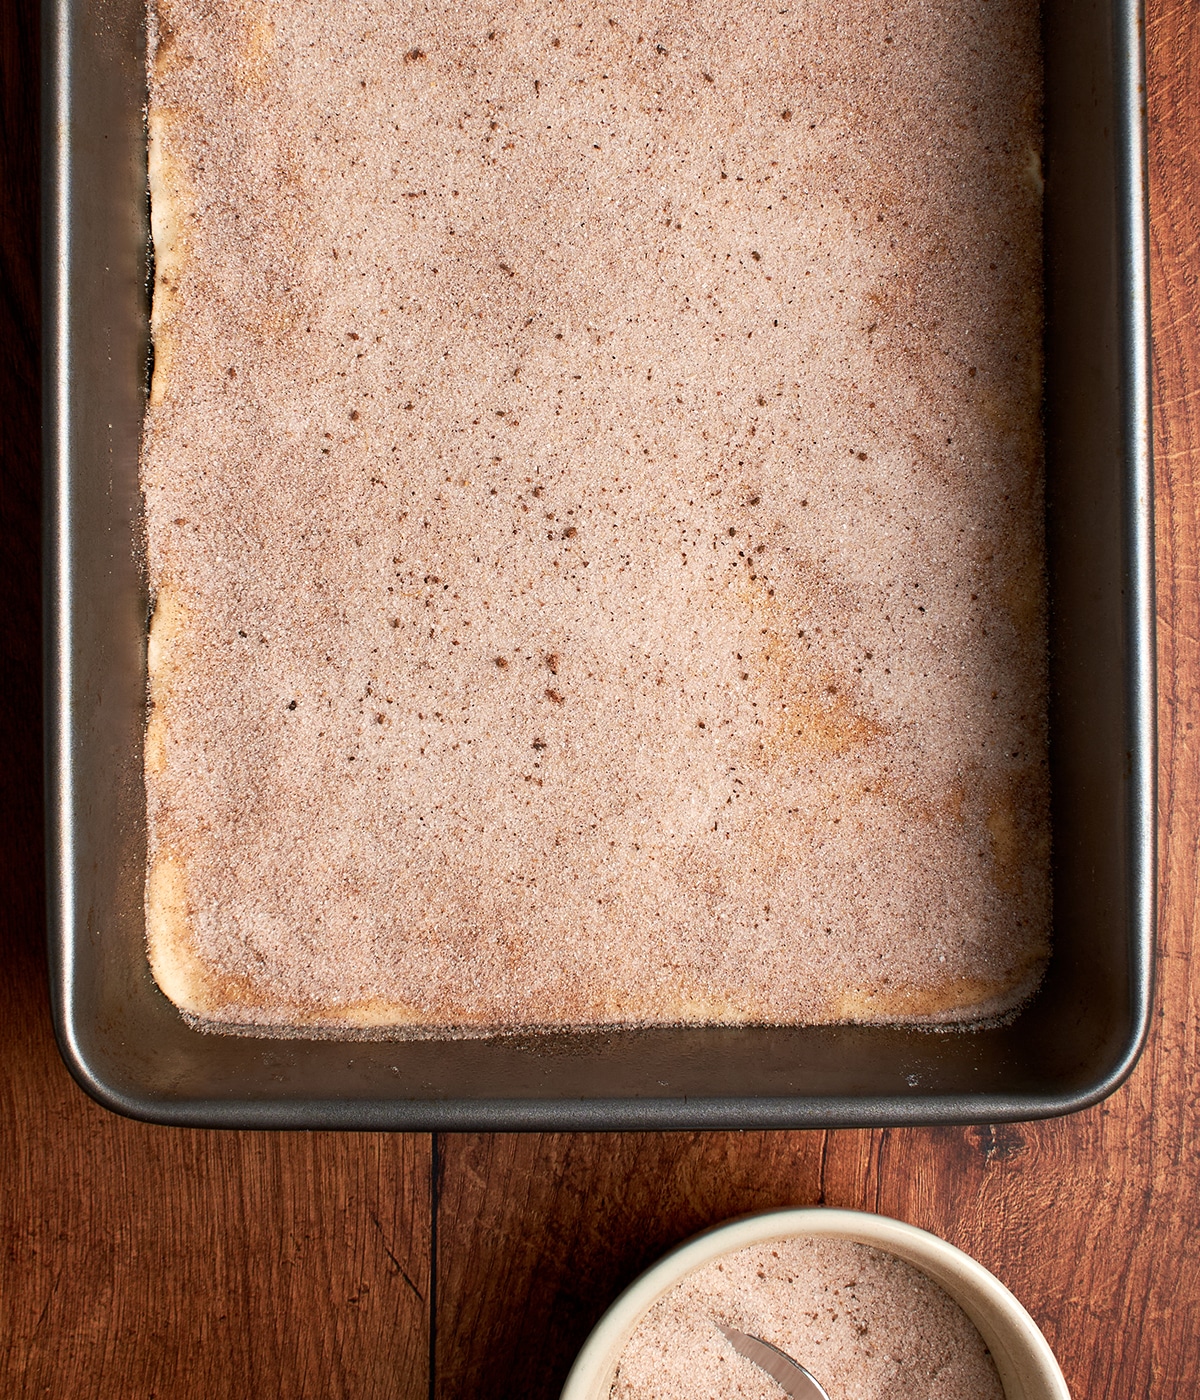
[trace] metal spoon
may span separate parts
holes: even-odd
[[[830,1400],[826,1391],[808,1370],[772,1344],[762,1339],[717,1322],[717,1326],[737,1352],[756,1365],[775,1381],[785,1393],[795,1400]]]

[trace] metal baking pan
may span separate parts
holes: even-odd
[[[85,1090],[117,1112],[166,1123],[230,1127],[419,1129],[787,1127],[1013,1120],[1065,1113],[1101,1099],[1131,1070],[1149,1021],[1155,882],[1154,654],[1143,79],[1139,6],[1132,0],[1047,0],[1045,12],[1048,527],[1051,593],[1054,952],[1042,990],[1011,1025],[957,1034],[871,1027],[672,1029],[454,1041],[354,1042],[243,1039],[190,1030],[152,982],[144,950],[142,891],[145,859],[142,770],[147,595],[139,564],[138,447],[148,356],[147,229],[143,0],[48,0],[44,14],[45,554],[49,927],[54,1014],[63,1057]]]

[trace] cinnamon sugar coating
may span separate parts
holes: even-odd
[[[718,1328],[721,1323],[766,1340],[806,1367],[835,1400],[887,1400],[899,1396],[936,1400],[1004,1400],[1004,1390],[983,1338],[959,1305],[925,1274],[897,1257],[856,1242],[834,1238],[798,1238],[743,1249],[700,1268],[659,1300],[639,1323],[620,1358],[611,1400],[779,1400],[783,1390],[758,1367],[737,1352]]]
[[[156,241],[155,370],[142,459],[151,581],[148,922],[151,963],[164,991],[205,1026],[403,1033],[606,1023],[968,1021],[1006,1013],[1037,986],[1049,928],[1040,338],[1040,64],[1035,0],[801,0],[787,8],[738,0],[581,4],[160,2],[151,15],[151,169]]]

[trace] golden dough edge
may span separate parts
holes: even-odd
[[[188,620],[187,609],[170,582],[163,582],[158,589],[147,641],[147,672],[149,711],[144,742],[144,770],[148,788],[165,772],[167,759],[166,743],[171,691],[179,666],[175,652],[182,640]]]
[[[153,408],[164,402],[170,385],[170,372],[178,341],[176,323],[183,309],[181,290],[186,250],[185,218],[181,193],[186,188],[182,166],[171,154],[172,134],[180,120],[175,112],[152,101],[148,113],[148,178],[150,201],[150,228],[154,259],[154,278],[150,322],[154,361],[148,404]]]
[[[828,1022],[951,1026],[967,1026],[1001,1019],[1013,1013],[1032,997],[1042,980],[1049,960],[1049,949],[1045,946],[1034,950],[1005,978],[955,977],[927,988],[903,988],[868,986],[846,989],[831,1003]]]
[[[337,1007],[324,1004],[317,1008],[276,1000],[265,1008],[246,984],[222,1005],[188,1014],[196,1028],[210,1033],[307,1038],[398,1039],[441,1038],[464,1039],[673,1027],[805,1026],[859,1024],[920,1026],[963,1031],[1001,1021],[1018,1011],[1039,987],[1048,959],[1048,949],[1031,955],[1008,979],[957,977],[927,989],[854,988],[832,995],[823,1010],[799,1019],[764,1022],[759,1008],[742,1007],[727,1000],[690,995],[654,1014],[618,994],[611,994],[589,1014],[516,1028],[482,1016],[435,1016],[411,1004],[376,996]]]
[[[152,974],[163,993],[182,1011],[200,1015],[206,1009],[206,973],[192,950],[185,871],[186,860],[181,852],[169,848],[151,829],[144,900],[147,954]],[[158,590],[147,641],[147,668],[149,711],[144,739],[143,766],[148,799],[166,773],[168,761],[168,727],[172,684],[179,668],[176,650],[182,640],[187,621],[187,610],[170,584],[165,582]]]
[[[333,1008],[326,1003],[317,1008],[297,1001],[287,1002],[275,996],[268,1003],[255,994],[254,984],[245,979],[220,979],[226,996],[214,996],[206,989],[202,1005],[186,1005],[166,991],[196,1029],[210,1033],[296,1038],[315,1038],[349,1036],[409,1038],[453,1034],[441,1021],[407,1003],[375,997]],[[196,968],[207,978],[206,969],[195,959]]]
[[[151,42],[148,69],[151,91],[147,112],[147,171],[154,272],[149,329],[154,357],[148,408],[161,406],[167,395],[178,337],[176,325],[184,306],[181,288],[185,259],[184,213],[180,196],[186,188],[182,164],[172,153],[175,131],[182,126],[182,116],[160,100],[154,89],[179,65],[169,0],[158,0],[150,5]],[[151,972],[160,989],[184,1015],[204,1015],[211,1003],[208,971],[194,952],[186,877],[187,853],[170,847],[151,827],[144,895],[146,949]],[[143,743],[143,771],[148,803],[167,771],[171,692],[180,668],[179,648],[188,622],[187,610],[172,583],[163,579],[158,585],[147,640],[148,714]]]
[[[195,954],[191,944],[186,885],[181,861],[171,853],[161,849],[155,852],[149,867],[146,885],[145,906],[147,950],[151,972],[160,990],[180,1011],[203,1016],[208,1009],[206,969]]]

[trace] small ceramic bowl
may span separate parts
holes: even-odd
[[[798,1237],[830,1237],[861,1243],[901,1258],[923,1272],[957,1302],[977,1328],[992,1354],[1007,1400],[1071,1400],[1057,1361],[1037,1325],[1009,1290],[978,1262],[937,1236],[888,1217],[850,1210],[810,1208],[773,1211],[740,1218],[705,1232],[676,1249],[636,1280],[611,1306],[594,1329],[575,1362],[562,1393],[562,1400],[608,1400],[623,1348],[649,1309],[687,1275],[723,1256],[751,1246]]]

